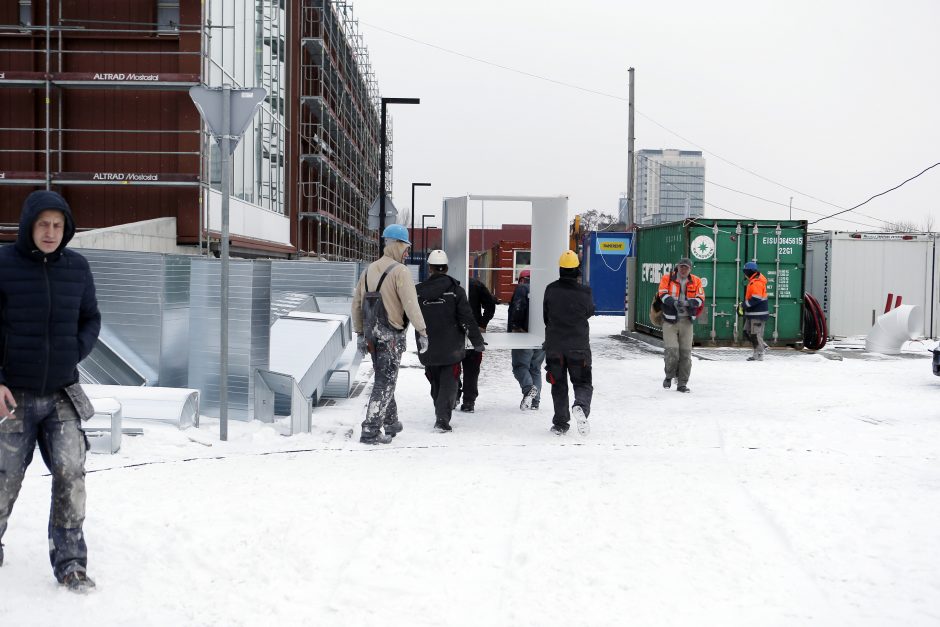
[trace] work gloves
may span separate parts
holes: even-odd
[[[737,312],[738,316],[742,316],[742,318],[745,314],[743,303],[739,302],[737,306]]]
[[[417,341],[418,347],[418,354],[424,354],[428,350],[429,342],[427,335],[418,335]]]
[[[359,334],[357,340],[357,347],[360,353],[364,356],[369,352],[368,346],[368,342],[363,334]]]

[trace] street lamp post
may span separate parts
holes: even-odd
[[[411,230],[410,230],[412,238],[414,238],[415,216],[415,187],[420,186],[424,187],[425,186],[430,187],[432,183],[428,183],[412,183],[411,186]],[[414,254],[414,246],[412,246],[411,253],[411,261],[413,264]]]
[[[379,248],[378,255],[381,257],[384,247],[384,238],[382,237],[385,227],[386,170],[386,149],[387,121],[386,117],[387,104],[420,104],[420,99],[416,98],[391,98],[381,97],[381,104],[380,154],[380,185],[379,196],[380,200],[379,213]]]
[[[424,265],[426,265],[428,252],[427,249],[427,236],[426,232],[425,223],[426,218],[431,217],[435,217],[435,214],[422,214],[421,218],[422,230],[422,245],[424,261]]]

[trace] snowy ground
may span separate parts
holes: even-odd
[[[617,338],[623,318],[593,318],[595,396],[589,437],[551,435],[548,385],[539,411],[521,412],[508,354],[486,353],[476,414],[455,414],[453,434],[435,434],[428,386],[413,354],[406,354],[397,396],[405,429],[387,448],[359,445],[358,428],[368,393],[316,410],[313,434],[284,438],[270,425],[234,423],[227,444],[217,441],[217,423],[207,419],[200,430],[181,431],[146,423],[144,437],[126,438],[121,454],[89,456],[87,534],[96,593],[77,597],[56,586],[44,550],[50,479],[36,456],[6,533],[6,563],[0,570],[0,625],[404,625],[542,626],[655,625],[940,625],[940,488],[938,387],[924,345],[916,344],[903,356],[836,359],[775,349],[763,364],[744,362],[745,351],[697,351],[688,396],[661,389],[662,361],[656,350]]]

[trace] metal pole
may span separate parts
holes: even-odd
[[[415,187],[420,186],[431,186],[431,184],[426,182],[420,183],[413,183],[411,185],[411,236],[413,239],[417,239],[415,233]],[[415,248],[413,245],[410,251],[411,264],[414,260]]]
[[[386,179],[386,135],[387,131],[386,112],[386,99],[381,99],[380,154],[380,178],[379,201],[379,246],[378,257],[382,257],[384,246],[385,213]]]
[[[225,83],[222,88],[222,109],[221,168],[222,199],[221,212],[221,276],[220,319],[220,439],[226,442],[228,427],[227,395],[228,387],[228,356],[229,246],[229,218],[231,131],[230,127],[231,85]]]
[[[792,203],[793,197],[791,196],[789,200],[789,215],[788,219],[791,220],[792,220]]]
[[[50,4],[52,3],[47,0],[46,5],[46,22],[45,26],[46,34],[45,69],[45,162],[46,177],[45,188],[48,191],[51,187],[51,155],[50,146],[51,136],[50,121],[51,93],[50,63],[51,47],[51,33],[50,29],[51,15]]]
[[[629,229],[633,227],[635,223],[634,197],[635,158],[634,150],[634,67],[628,68],[629,80],[628,121],[628,176],[627,209],[627,228]]]

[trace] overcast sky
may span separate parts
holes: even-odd
[[[570,214],[596,209],[616,215],[619,194],[627,190],[628,66],[636,69],[635,150],[673,148],[706,152],[705,216],[786,219],[791,195],[794,219],[812,220],[855,205],[898,184],[940,160],[940,0],[795,0],[759,2],[728,0],[674,0],[670,2],[518,0],[355,0],[353,5],[383,97],[421,97],[421,105],[390,105],[394,128],[394,196],[400,209],[411,206],[411,182],[431,182],[433,187],[416,189],[417,215],[440,212],[442,198],[466,194],[568,195]],[[810,228],[879,230],[884,221],[908,221],[923,226],[929,215],[940,230],[940,165],[899,189],[843,216],[851,222],[827,219]],[[528,221],[517,211],[506,211],[501,220],[496,203],[487,203],[485,223]],[[548,79],[533,78],[491,63]],[[768,200],[745,196],[719,184]],[[440,47],[490,63],[472,60]]]

